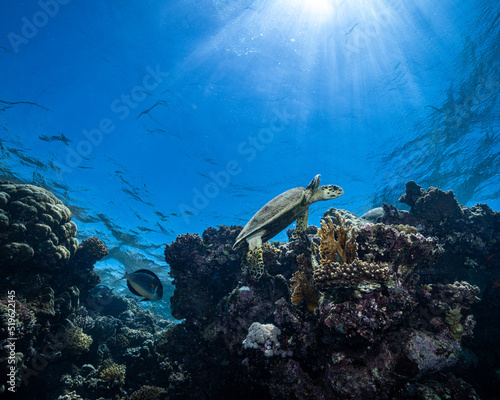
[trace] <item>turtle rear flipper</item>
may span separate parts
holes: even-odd
[[[248,269],[249,273],[253,276],[258,280],[263,275],[264,271],[263,251],[262,244],[259,244],[256,248],[248,250],[246,257],[246,262],[241,269],[244,271]]]
[[[298,233],[301,232],[305,232],[308,226],[308,221],[309,209],[307,208],[304,213],[300,216],[298,218],[296,222],[296,226],[294,231],[292,235],[292,239],[297,239],[298,237]]]

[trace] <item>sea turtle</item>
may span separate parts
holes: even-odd
[[[239,234],[233,247],[234,250],[245,241],[249,244],[249,250],[247,254],[247,266],[251,274],[259,278],[262,274],[264,270],[264,266],[262,254],[262,243],[267,241],[276,235],[296,220],[296,232],[303,231],[308,227],[307,223],[310,204],[319,201],[332,199],[338,197],[343,194],[343,190],[339,186],[333,185],[327,185],[319,187],[320,179],[320,175],[316,175],[307,188],[299,187],[291,189],[277,196],[261,208],[250,220]]]

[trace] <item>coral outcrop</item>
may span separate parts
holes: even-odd
[[[236,284],[238,275],[237,274],[241,267],[241,255],[245,252],[241,249],[237,254],[232,250],[232,246],[241,229],[236,227],[225,227],[219,230],[209,228],[203,234],[203,238],[196,234],[180,235],[174,243],[166,246],[165,251],[165,260],[170,264],[172,277],[176,290],[171,300],[173,316],[178,319],[188,318],[193,324],[199,319],[203,320],[206,314],[213,313],[218,303]],[[194,262],[196,266],[196,273],[185,266]]]
[[[8,182],[0,182],[0,263],[4,276],[12,276],[12,268],[30,262],[36,263],[41,267],[54,269],[65,264],[76,251],[78,244],[76,237],[76,225],[71,220],[71,212],[63,203],[50,192],[40,187],[24,184],[15,184]]]
[[[197,312],[195,320],[185,313],[186,322],[172,330],[172,343],[165,343],[160,351],[182,361],[195,386],[208,384],[210,396],[221,398],[233,396],[245,398],[297,399],[336,398],[355,399],[412,398],[410,393],[423,400],[428,393],[449,393],[459,386],[466,398],[477,398],[472,386],[453,374],[453,368],[460,362],[465,345],[470,345],[475,322],[470,308],[478,302],[478,288],[465,282],[445,283],[420,281],[419,273],[431,271],[446,252],[437,238],[427,236],[405,221],[372,224],[343,212],[328,213],[336,218],[325,218],[320,229],[309,229],[296,240],[286,244],[271,243],[263,250],[269,272],[258,281],[236,267],[232,272],[236,279],[225,295],[215,287],[210,312]],[[175,242],[166,249],[167,260],[183,260],[171,264],[172,274],[204,275],[205,260],[199,258],[200,250],[208,247],[194,235],[181,235],[178,240],[197,240],[197,252],[190,247],[184,249]],[[228,259],[232,260],[232,254],[225,239],[230,228],[221,226],[217,232],[211,231],[213,240],[218,240],[217,248],[228,248]],[[196,293],[206,291],[205,284],[200,285],[194,278],[190,302],[204,303]],[[201,342],[206,363],[191,348]],[[224,264],[211,266],[211,270],[218,271],[228,265],[226,259]],[[436,373],[442,374],[437,381],[430,381],[429,376]],[[220,365],[207,375],[209,365]],[[233,381],[223,372],[229,367]],[[446,214],[449,219],[457,214]]]

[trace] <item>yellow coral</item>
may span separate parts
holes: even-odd
[[[408,234],[416,234],[418,233],[418,229],[415,227],[410,225],[406,225],[400,224],[398,225],[387,225],[396,229],[401,232]]]
[[[334,225],[333,221],[330,217],[321,221],[321,227],[318,231],[321,241],[319,249],[320,259],[320,264],[325,264],[337,261],[337,255],[339,256],[343,263],[351,263],[357,256],[357,248],[356,237],[357,231],[350,227],[345,227],[345,218],[341,218],[339,214],[335,214],[339,225],[337,226]]]
[[[145,385],[138,390],[132,393],[129,400],[155,400],[160,399],[161,395],[161,393],[166,392],[164,388]]]
[[[333,220],[329,217],[325,220],[321,221],[322,228],[317,232],[320,237],[319,256],[320,264],[314,266],[314,272],[313,276],[317,286],[320,290],[324,290],[330,287],[349,287],[356,286],[364,282],[378,282],[383,283],[391,279],[394,275],[390,272],[388,263],[377,263],[362,261],[357,258],[357,250],[358,246],[356,240],[358,230],[345,226],[345,219],[336,214],[338,225],[334,225]]]
[[[100,378],[110,383],[112,387],[117,386],[121,386],[125,383],[126,367],[125,365],[120,365],[113,362],[107,359],[104,363],[99,375]]]
[[[450,334],[456,341],[460,341],[464,335],[464,331],[463,326],[460,322],[462,318],[461,309],[458,305],[456,307],[448,311],[445,318],[445,322],[449,325],[450,329]]]
[[[62,341],[64,346],[68,352],[74,355],[78,355],[89,350],[89,348],[93,341],[92,337],[84,333],[81,327],[73,326],[65,331],[62,336]]]
[[[298,255],[297,260],[301,268],[292,276],[291,280],[292,286],[291,284],[292,295],[291,300],[294,305],[298,305],[304,301],[306,301],[307,309],[313,313],[318,306],[320,295],[312,281],[312,268],[309,261],[302,255]]]

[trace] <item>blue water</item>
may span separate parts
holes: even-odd
[[[0,179],[20,180],[49,188],[71,208],[80,239],[97,234],[110,248],[110,256],[97,265],[98,273],[111,287],[126,269],[150,268],[168,283],[168,267],[163,259],[163,247],[181,233],[200,233],[209,226],[245,224],[255,211],[274,196],[290,188],[307,185],[316,174],[322,174],[322,183],[342,185],[345,195],[331,202],[312,205],[309,223],[318,225],[321,214],[332,205],[360,214],[385,202],[395,204],[407,181],[454,191],[461,204],[487,203],[495,210],[500,209],[499,141],[499,73],[500,5],[499,1],[307,0],[192,0],[109,1],[52,0],[33,1],[2,0],[0,8]],[[166,296],[156,311],[168,313],[172,286],[166,284]],[[283,232],[277,239],[287,240]],[[123,282],[117,284],[126,292]]]

